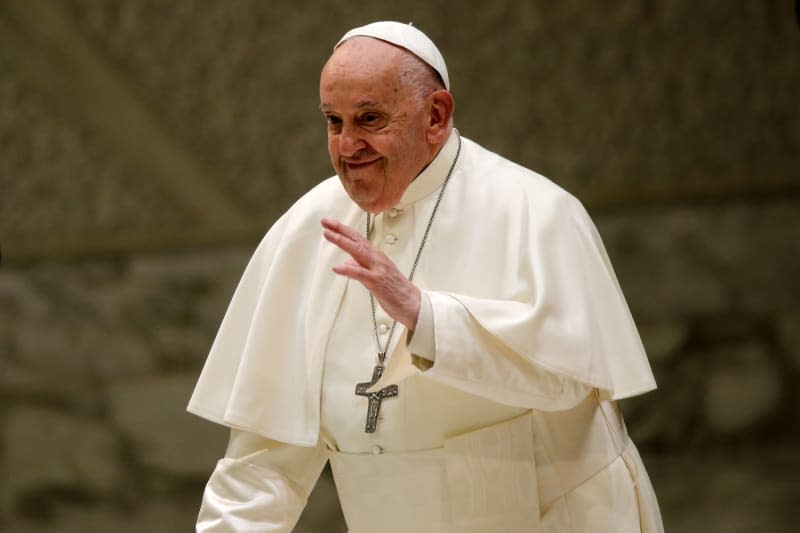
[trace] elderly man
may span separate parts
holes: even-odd
[[[548,180],[464,139],[453,127],[454,103],[444,60],[435,45],[414,26],[381,21],[349,31],[337,44],[320,77],[321,110],[327,121],[329,154],[337,174],[308,192],[275,223],[257,249],[235,293],[189,405],[192,412],[232,428],[229,447],[208,482],[196,528],[202,532],[287,532],[292,530],[325,463],[330,461],[350,533],[471,532],[661,532],[657,503],[640,458],[628,436],[614,400],[648,391],[655,386],[639,337],[597,233],[579,202]]]

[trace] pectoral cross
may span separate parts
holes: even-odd
[[[365,432],[373,434],[376,430],[382,399],[393,397],[398,395],[398,386],[394,384],[373,392],[366,391],[377,382],[383,373],[384,369],[384,365],[379,363],[375,367],[373,373],[372,380],[369,382],[357,383],[355,391],[356,395],[367,397],[369,401],[366,420]]]

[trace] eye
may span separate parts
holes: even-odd
[[[386,115],[380,112],[374,111],[365,111],[364,113],[358,116],[358,123],[363,127],[372,131],[376,131],[382,128],[386,125]]]
[[[325,116],[329,129],[333,129],[335,130],[340,128],[341,126],[341,120],[339,117],[331,115],[327,115]]]

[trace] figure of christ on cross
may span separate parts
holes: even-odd
[[[377,382],[383,373],[384,367],[382,364],[377,364],[374,369],[371,382],[364,382],[356,384],[355,394],[361,396],[367,397],[369,401],[368,406],[365,428],[365,433],[374,433],[376,430],[382,399],[398,396],[398,386],[394,384],[373,392],[367,392],[368,389]]]

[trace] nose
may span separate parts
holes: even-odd
[[[358,131],[351,125],[343,124],[342,128],[338,135],[339,151],[341,157],[352,157],[366,147],[366,143],[359,135]]]

